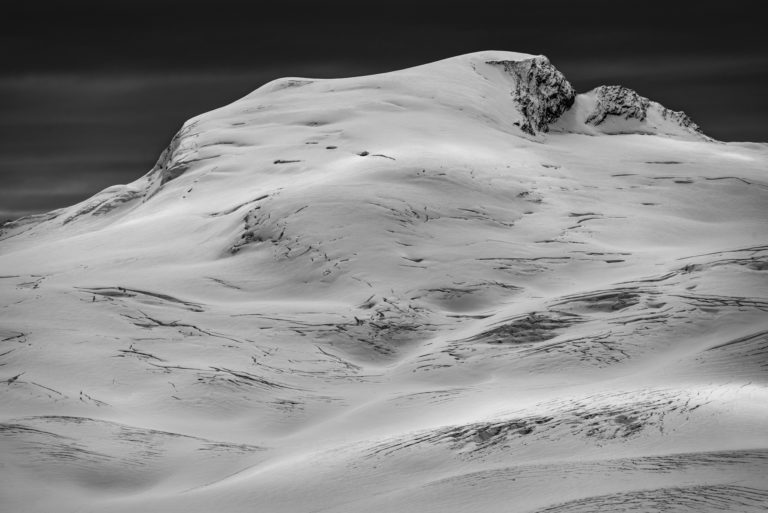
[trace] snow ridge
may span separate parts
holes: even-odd
[[[659,105],[661,108],[661,113],[663,118],[670,121],[679,126],[697,133],[702,133],[700,127],[682,111],[674,111]]]
[[[173,137],[167,148],[162,152],[156,164],[148,174],[151,177],[159,177],[159,187],[185,173],[189,168],[190,162],[195,152],[194,138],[196,134],[192,133],[196,123],[185,123],[182,127]]]

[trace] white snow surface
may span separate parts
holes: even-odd
[[[75,206],[7,224],[0,231],[0,504],[5,512],[421,512],[766,511],[768,500],[768,145],[754,143],[721,143],[677,123],[653,102],[643,123],[610,115],[599,128],[585,123],[595,102],[594,92],[576,96],[561,117],[533,135],[521,129],[525,115],[514,95],[517,77],[489,61],[527,62],[533,55],[484,51],[392,73],[334,80],[287,78],[268,83],[239,101],[187,121],[153,170],[131,184],[112,187]]]

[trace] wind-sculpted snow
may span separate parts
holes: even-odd
[[[337,80],[282,79],[266,84],[238,102],[187,121],[151,171],[131,184],[110,187],[78,205],[4,225],[0,237],[0,502],[9,511],[177,512],[220,511],[444,512],[449,511],[760,511],[768,507],[768,229],[768,152],[763,144],[719,143],[702,135],[684,118],[629,90],[610,87],[578,95],[545,57],[503,52],[481,52],[388,74]]]
[[[160,181],[158,185],[162,185],[175,178],[181,175],[188,170],[190,162],[194,158],[196,146],[195,148],[194,138],[198,135],[194,133],[195,123],[185,124],[174,136],[169,145],[162,153],[149,175]]]

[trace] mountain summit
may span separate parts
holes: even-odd
[[[341,134],[345,126],[376,118],[370,127],[343,131],[347,137],[354,133],[359,138],[375,138],[377,129],[385,130],[386,139],[390,144],[398,139],[393,134],[399,129],[437,136],[447,126],[475,126],[541,141],[547,132],[596,135],[617,134],[660,135],[693,140],[708,140],[684,113],[669,110],[629,89],[618,86],[602,86],[580,95],[545,56],[489,51],[464,55],[405,70],[371,76],[328,80],[285,78],[268,83],[244,98],[224,107],[189,120],[178,132],[148,175],[130,185],[109,188],[78,207],[6,224],[0,236],[5,238],[17,226],[55,218],[65,225],[83,215],[99,216],[129,204],[135,205],[147,200],[167,183],[192,169],[204,166],[206,160],[233,153],[242,155],[251,144],[248,134],[266,129],[282,120],[290,121],[297,134],[309,127],[326,134],[329,126],[336,126]],[[237,146],[232,152],[227,151],[226,144]],[[323,140],[336,141],[333,137],[324,136]]]
[[[149,172],[128,185],[115,185],[72,207],[5,224],[0,235],[0,502],[11,511],[173,512],[222,511],[431,512],[740,511],[764,511],[768,500],[768,408],[768,150],[764,144],[717,142],[703,135],[689,118],[620,86],[603,86],[579,95],[546,57],[490,50],[381,75],[329,80],[288,78],[272,81],[232,104],[187,120]]]
[[[56,218],[64,225],[85,215],[98,216],[146,201],[170,181],[193,169],[206,166],[206,160],[235,155],[242,156],[252,144],[249,135],[257,131],[263,132],[283,120],[288,121],[298,135],[312,128],[327,142],[339,142],[328,131],[330,126],[338,127],[336,133],[365,140],[381,139],[375,130],[382,129],[388,144],[398,140],[394,133],[400,130],[416,132],[423,135],[436,135],[448,125],[456,127],[483,125],[483,129],[540,140],[547,133],[660,135],[693,140],[708,140],[683,112],[671,111],[629,89],[618,86],[602,86],[583,94],[577,94],[571,85],[546,57],[507,52],[489,51],[464,55],[405,70],[364,77],[324,80],[285,78],[268,83],[244,98],[225,107],[189,120],[173,138],[153,169],[143,178],[130,185],[109,188],[75,208],[6,224],[0,237],[7,237],[17,226]],[[273,162],[288,164],[299,161],[289,155]],[[367,128],[354,125],[376,119]]]

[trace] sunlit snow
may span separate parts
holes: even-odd
[[[239,101],[187,121],[152,171],[130,184],[114,186],[73,207],[6,224],[0,235],[0,510],[49,512],[420,512],[765,511],[768,494],[768,145],[715,142],[654,101],[635,118],[632,105],[595,115],[599,98],[636,98],[618,89],[573,95],[548,61],[509,52],[481,52],[392,73],[336,80],[282,79],[265,85]]]

